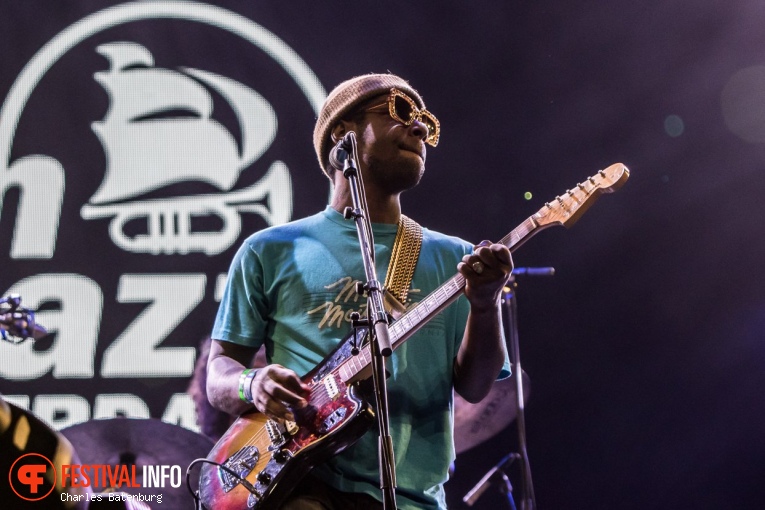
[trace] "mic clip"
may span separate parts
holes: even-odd
[[[500,460],[501,461],[489,471],[483,477],[463,498],[463,502],[468,506],[472,506],[492,484],[498,484],[501,489],[509,495],[512,491],[512,486],[508,477],[504,470],[507,467],[515,460],[521,457],[518,453],[511,453]]]
[[[356,158],[353,156],[355,148],[355,132],[349,131],[341,138],[330,152],[330,164],[336,169],[342,171],[346,179],[350,175],[357,174]]]

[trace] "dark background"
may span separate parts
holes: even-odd
[[[216,2],[271,30],[302,57],[327,89],[352,75],[389,70],[410,80],[444,127],[440,145],[429,151],[426,176],[420,186],[403,198],[404,211],[425,226],[476,241],[499,238],[552,198],[610,163],[621,162],[631,169],[631,178],[617,194],[603,197],[572,230],[554,229],[537,236],[515,254],[516,266],[554,266],[554,278],[519,278],[518,299],[522,361],[533,387],[526,407],[529,455],[540,509],[762,508],[765,471],[763,388],[765,381],[765,303],[761,274],[765,145],[765,81],[761,67],[739,76],[742,69],[765,65],[765,7],[752,0],[677,2],[463,2],[442,0],[411,2]],[[23,66],[41,46],[70,24],[114,2],[36,0],[4,4],[0,18],[0,92],[6,94]],[[106,97],[78,106],[76,83],[67,90],[67,63],[62,58],[59,81],[44,82],[19,127],[13,159],[25,153],[63,149],[59,159],[94,158],[93,169],[103,165],[103,153],[92,136],[74,153],[58,137],[77,136],[59,128],[38,132],[33,144],[23,131],[71,112],[84,130],[104,113]],[[267,80],[252,67],[251,46],[212,38],[213,30],[159,21],[115,28],[117,35],[164,48],[179,61],[207,58],[202,68],[222,71],[265,89]],[[454,479],[447,485],[452,505],[503,455],[517,448],[512,426],[495,439],[458,457]],[[294,193],[309,196],[325,186],[313,159],[310,138],[313,114],[297,97],[294,120],[305,135],[276,138],[275,148],[292,156],[292,167],[308,168]],[[3,288],[27,275],[44,271],[80,271],[74,248],[61,247],[51,262],[6,261]],[[208,302],[182,325],[176,344],[194,345],[212,323],[215,305]],[[188,256],[184,269],[215,274],[225,269],[232,250],[216,258]],[[63,215],[74,217],[100,181],[95,176],[76,199],[67,194]],[[106,310],[102,330],[121,330],[131,317]],[[104,232],[88,234],[82,221],[67,224],[60,226],[87,243]],[[171,257],[127,271],[168,271],[177,263]],[[296,199],[295,217],[313,213],[322,202]],[[503,501],[492,491],[475,508],[502,508]],[[4,246],[11,241],[6,204],[0,233]],[[36,393],[28,384],[19,392]]]

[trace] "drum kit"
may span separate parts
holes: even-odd
[[[48,497],[33,508],[39,509],[96,510],[103,508],[184,510],[190,508],[193,502],[185,483],[164,483],[158,487],[148,487],[143,478],[146,474],[145,467],[178,466],[184,471],[194,459],[206,457],[214,445],[213,440],[199,433],[155,419],[116,418],[92,420],[55,431],[30,412],[4,400],[0,394],[0,466],[3,472],[11,473],[14,463],[26,454],[39,455],[49,460],[54,468],[65,465],[126,466],[132,483],[121,483],[98,494],[89,487],[62,487],[60,475],[51,489],[59,497]],[[487,397],[477,404],[470,404],[455,393],[454,432],[456,454],[461,454],[495,437],[518,418],[530,389],[528,374],[519,370],[520,375],[496,382]],[[3,339],[17,344],[19,338],[40,338],[46,334],[45,329],[34,322],[34,315],[19,306],[20,298],[11,297],[0,300],[0,329]],[[0,492],[3,501],[21,501],[14,497],[15,488],[5,486]],[[523,398],[518,398],[518,388],[522,388]],[[156,504],[158,495],[162,504]],[[140,494],[142,498],[131,497]]]
[[[206,457],[214,445],[212,440],[196,432],[155,419],[140,419],[115,418],[102,420],[92,420],[66,428],[60,431],[73,445],[84,465],[128,466],[130,474],[135,465],[135,479],[131,478],[131,485],[136,482],[135,486],[121,486],[118,491],[130,495],[142,495],[149,508],[187,510],[193,506],[193,500],[184,482],[183,475],[187,467],[194,459]],[[159,466],[178,466],[177,477],[169,475],[158,484],[150,483],[151,474],[144,467],[153,469]],[[88,510],[94,510],[93,504]]]

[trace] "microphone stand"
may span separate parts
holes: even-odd
[[[393,510],[397,509],[395,496],[396,482],[395,463],[392,439],[390,435],[386,375],[384,358],[390,356],[392,352],[388,328],[388,318],[383,303],[382,289],[376,275],[374,245],[373,237],[363,182],[358,173],[358,157],[355,133],[351,131],[336,146],[337,159],[342,162],[344,176],[349,181],[353,207],[347,207],[344,212],[345,219],[355,219],[365,274],[367,282],[356,292],[367,292],[367,323],[370,340],[370,349],[372,356],[372,377],[377,406],[377,417],[379,432],[379,453],[380,487],[382,492],[383,506],[384,510]],[[349,155],[348,146],[351,150]]]
[[[517,413],[516,421],[518,434],[519,461],[521,474],[520,506],[521,510],[536,510],[536,502],[527,448],[524,399],[517,318],[517,302],[515,289],[517,289],[515,269],[508,284],[503,290],[503,299],[502,299],[507,335],[509,343],[513,375],[516,383]],[[518,275],[526,274],[533,275],[554,275],[554,268],[519,268]]]
[[[511,510],[516,510],[512,495],[512,487],[504,470],[516,459],[520,465],[522,486],[520,493],[521,510],[536,510],[536,501],[527,450],[527,443],[525,421],[524,390],[523,385],[518,332],[517,313],[517,303],[515,290],[517,286],[516,277],[521,276],[551,276],[556,273],[553,267],[520,267],[513,270],[508,285],[503,290],[502,296],[503,324],[507,340],[509,344],[509,354],[512,366],[512,371],[516,387],[517,424],[519,453],[511,453],[506,456],[481,479],[463,498],[463,501],[471,507],[475,502],[492,483],[499,483],[500,490],[506,495]]]

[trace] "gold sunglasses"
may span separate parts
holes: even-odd
[[[388,112],[391,118],[407,126],[411,125],[416,120],[421,122],[428,128],[428,134],[425,142],[434,147],[438,144],[440,133],[440,123],[435,116],[426,109],[420,110],[414,100],[404,93],[393,87],[388,96],[386,102],[375,105],[364,110],[365,111],[375,110],[387,106]]]

